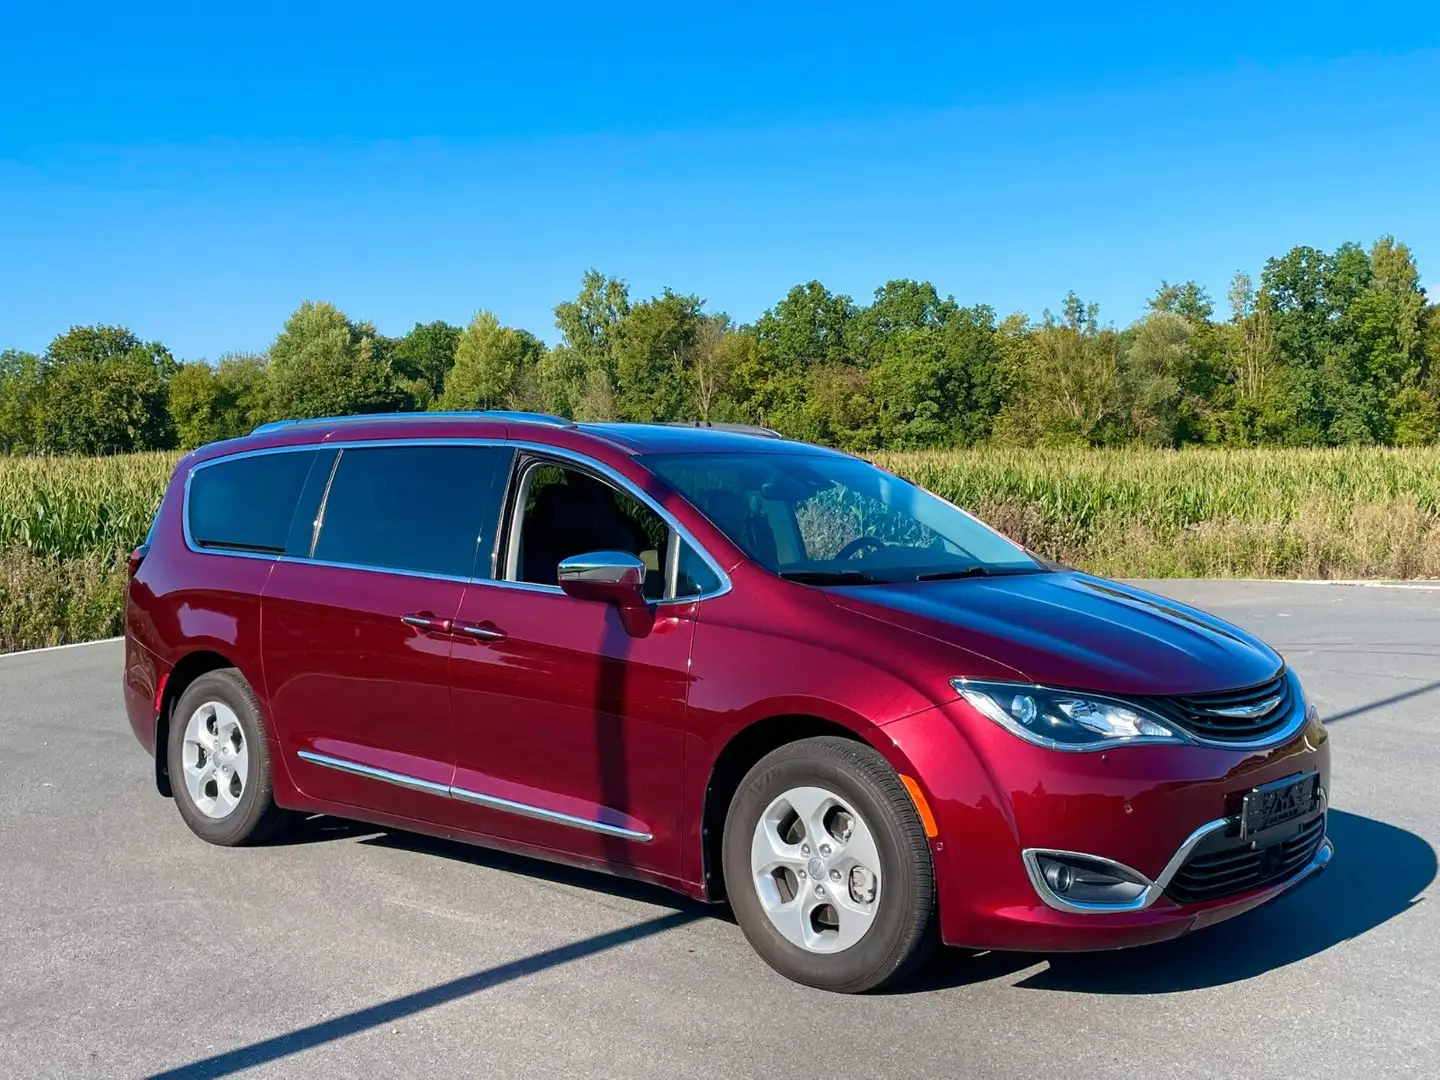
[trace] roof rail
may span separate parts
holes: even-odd
[[[691,421],[672,421],[664,422],[664,426],[690,427],[755,435],[777,439],[784,439],[783,435],[777,431],[761,426],[735,423],[713,422],[698,420]]]
[[[402,412],[278,420],[256,426],[250,434],[257,435],[294,427],[334,426],[351,423],[432,419],[463,420],[490,419],[506,421],[536,423],[562,427],[574,427],[574,421],[544,413],[496,410],[469,411]]]

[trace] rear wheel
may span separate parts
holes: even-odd
[[[862,992],[899,980],[920,967],[934,944],[935,887],[928,840],[908,793],[890,765],[871,747],[840,737],[819,737],[788,744],[763,758],[742,781],[727,815],[723,850],[726,887],[736,918],[751,944],[771,966],[795,981],[837,992]]]
[[[176,804],[188,826],[200,837],[214,844],[229,846],[260,843],[276,834],[288,817],[273,801],[270,765],[263,718],[250,684],[234,669],[222,669],[201,675],[181,694],[170,723],[168,765]]]

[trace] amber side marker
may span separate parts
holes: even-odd
[[[928,838],[935,838],[938,834],[938,827],[936,821],[920,788],[915,779],[907,775],[901,774],[900,779],[911,796],[921,820]]]

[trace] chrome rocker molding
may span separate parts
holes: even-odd
[[[1027,875],[1040,898],[1049,907],[1069,913],[1096,915],[1140,912],[1154,904],[1197,846],[1209,836],[1231,824],[1231,819],[1222,818],[1207,823],[1196,830],[1185,840],[1158,876],[1152,880],[1122,863],[1088,853],[1054,849],[1028,848],[1023,850],[1022,856]],[[1039,856],[1079,858],[1111,866],[1136,879],[1149,883],[1143,892],[1133,900],[1122,903],[1108,904],[1067,900],[1053,891],[1044,880],[1038,861]],[[1325,867],[1333,857],[1334,847],[1328,836],[1322,842],[1311,861],[1289,878],[1262,887],[1266,889],[1288,888]]]
[[[307,750],[299,750],[296,755],[302,760],[335,770],[421,792],[455,799],[472,804],[550,823],[559,824],[646,844],[653,840],[652,834],[480,793],[450,785],[446,785]]]

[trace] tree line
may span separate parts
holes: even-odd
[[[707,310],[701,297],[671,291],[635,300],[623,280],[587,272],[576,297],[555,307],[555,346],[482,310],[463,329],[437,320],[392,338],[322,302],[305,302],[290,316],[267,352],[181,363],[159,342],[145,342],[123,327],[81,326],[57,336],[42,356],[10,349],[0,354],[0,450],[12,454],[104,454],[185,447],[239,435],[270,419],[374,412],[500,408],[543,411],[583,420],[746,422],[850,450],[947,448],[981,443],[1100,446],[1432,444],[1440,440],[1440,305],[1428,303],[1407,246],[1384,236],[1367,249],[1349,242],[1330,252],[1302,246],[1267,261],[1257,283],[1242,272],[1232,281],[1225,315],[1197,283],[1161,284],[1141,318],[1122,329],[1102,322],[1097,307],[1070,293],[1057,313],[1001,318],[987,305],[962,306],[927,282],[890,280],[864,304],[813,281],[797,286],[750,325]]]

